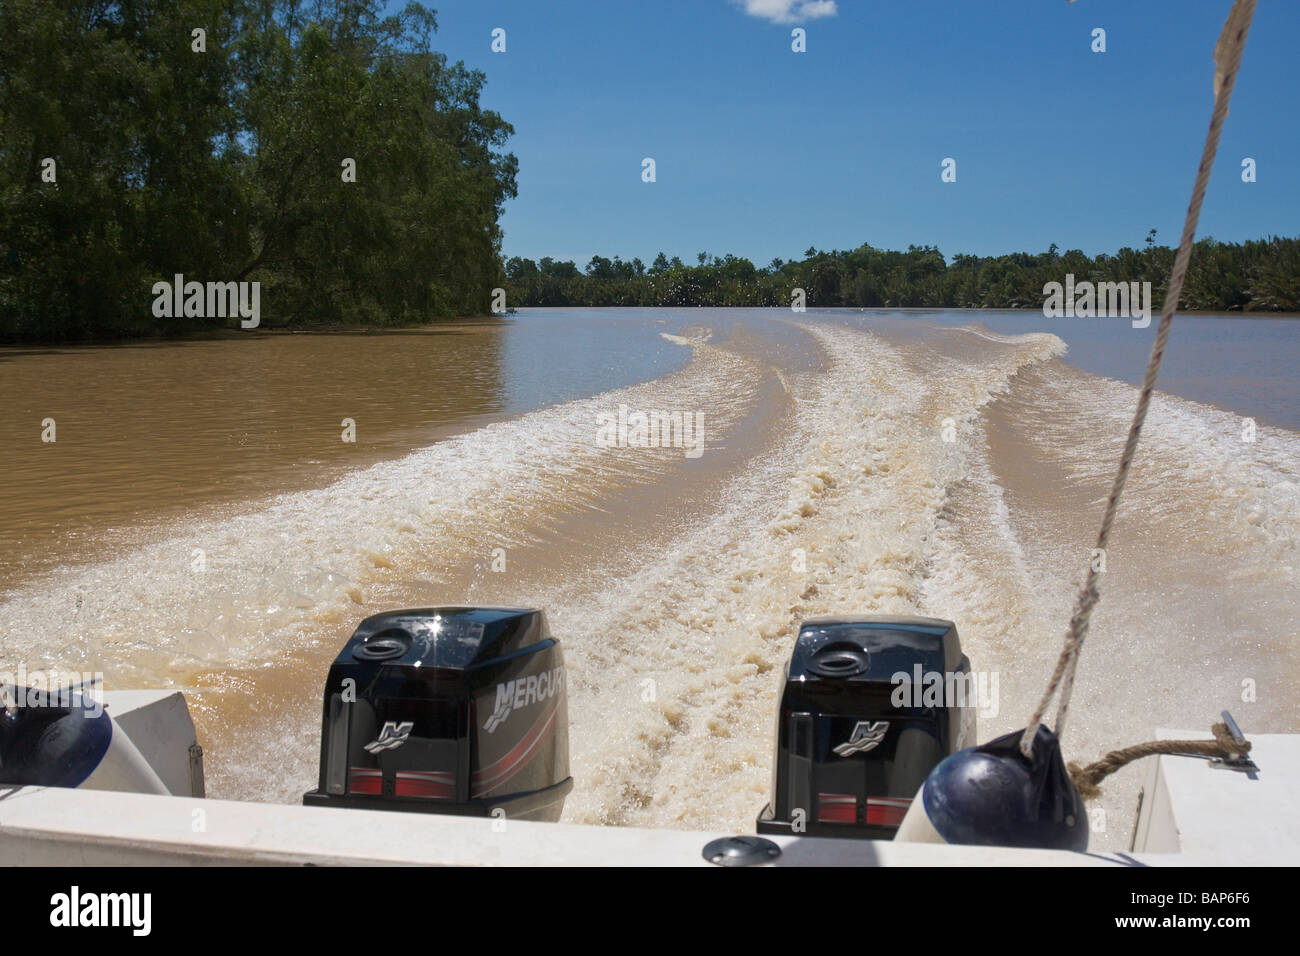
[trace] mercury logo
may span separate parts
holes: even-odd
[[[843,758],[859,753],[863,753],[873,750],[883,741],[889,726],[889,722],[883,721],[870,722],[866,721],[859,721],[854,728],[850,740],[833,748],[835,753]]]
[[[390,721],[385,723],[378,737],[363,747],[366,751],[373,754],[386,750],[396,749],[406,742],[413,728],[413,722],[399,722]]]
[[[491,735],[512,713],[516,709],[549,699],[561,692],[564,682],[564,667],[560,666],[548,671],[511,680],[497,685],[495,707],[484,725],[484,730]]]

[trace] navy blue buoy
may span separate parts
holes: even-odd
[[[42,703],[18,705],[11,712],[0,708],[0,785],[98,789],[160,794],[169,793],[162,781],[127,736],[98,702],[76,693],[48,694],[58,702],[45,702],[46,693],[23,687],[17,689],[19,701],[38,700]]]
[[[952,754],[932,769],[902,823],[895,840],[957,844],[1040,848],[1085,851],[1088,843],[1088,827],[1083,801],[1071,780],[1063,760],[1058,739],[1046,726],[1040,726],[1035,734],[1032,758],[1027,758],[1019,751],[1023,730],[1002,736],[987,743]]]
[[[108,715],[102,709],[94,709],[78,694],[66,705],[23,707],[0,719],[0,782],[10,785],[31,785],[75,788],[85,782],[99,765],[108,751],[112,740],[112,726]],[[34,696],[33,692],[24,688],[27,695]]]

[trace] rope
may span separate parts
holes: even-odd
[[[1139,439],[1164,354],[1173,317],[1177,307],[1191,252],[1195,231],[1246,38],[1257,0],[1235,0],[1215,48],[1215,105],[1157,331],[1136,410],[1103,517],[1096,547],[1104,552]],[[1060,691],[1055,730],[1058,739],[1063,733],[1080,652],[1089,628],[1092,612],[1099,599],[1099,572],[1095,562],[1090,562],[1084,584],[1076,602],[1063,648],[1044,693],[1027,726],[1019,746],[1026,758],[1032,756],[1032,741],[1053,697]]]
[[[1084,799],[1091,799],[1100,795],[1100,781],[1134,760],[1157,754],[1190,754],[1228,758],[1234,758],[1248,754],[1252,746],[1249,741],[1237,743],[1224,723],[1216,723],[1210,728],[1215,740],[1162,740],[1146,742],[1110,752],[1100,759],[1084,767],[1072,761],[1068,766],[1072,781]]]

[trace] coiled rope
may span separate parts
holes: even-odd
[[[1164,354],[1173,317],[1177,307],[1191,252],[1195,231],[1242,54],[1257,0],[1235,0],[1215,48],[1214,108],[1180,242],[1136,410],[1103,517],[1096,547],[1104,552],[1137,445]],[[1026,758],[1032,756],[1032,741],[1054,696],[1060,691],[1054,731],[1058,738],[1063,734],[1080,653],[1089,628],[1091,614],[1099,599],[1099,572],[1096,562],[1090,562],[1083,586],[1075,604],[1063,648],[1043,696],[1030,719],[1019,746]]]

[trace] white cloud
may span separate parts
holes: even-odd
[[[775,23],[793,23],[837,15],[836,0],[732,0],[744,8],[745,12],[751,16],[767,19]]]

